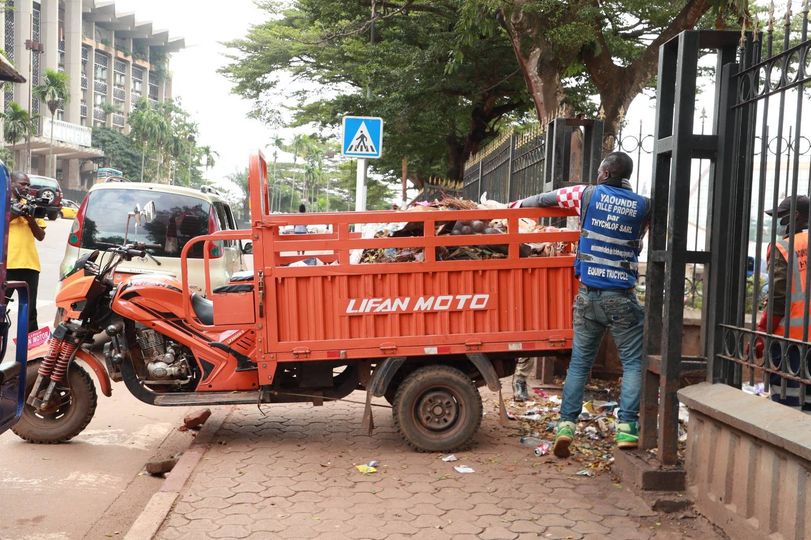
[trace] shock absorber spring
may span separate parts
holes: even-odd
[[[44,378],[46,377],[50,377],[57,361],[59,357],[59,354],[63,341],[52,336],[49,340],[49,346],[47,355],[42,360],[38,369],[38,375]]]
[[[69,363],[72,358],[74,353],[77,348],[78,344],[71,341],[65,341],[62,347],[61,351],[55,364],[53,370],[51,377],[51,380],[59,383],[64,382]]]

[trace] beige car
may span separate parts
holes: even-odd
[[[118,267],[117,273],[165,273],[180,279],[180,252],[191,238],[221,230],[237,229],[230,207],[214,192],[161,184],[119,182],[97,184],[92,187],[83,201],[74,220],[60,271],[60,279],[71,271],[78,257],[97,249],[102,250],[110,245],[123,243],[127,232],[127,240],[161,245],[162,249],[151,250],[160,265],[150,258],[135,259]],[[213,287],[226,284],[232,274],[245,269],[241,243],[236,241],[226,241],[210,246],[209,270]],[[198,243],[192,249],[189,264],[189,282],[192,290],[202,290],[206,287],[203,263],[203,243]],[[127,215],[137,207],[144,208],[152,201],[155,206],[155,217],[150,223],[137,224],[132,220],[127,231]]]

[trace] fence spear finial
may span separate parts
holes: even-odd
[[[802,12],[806,14],[809,12],[809,0],[804,0],[802,6]]]
[[[759,39],[759,30],[760,22],[758,17],[755,13],[753,20],[753,41],[758,43]]]
[[[785,26],[790,26],[791,19],[792,13],[791,6],[792,2],[791,0],[787,0],[787,4],[785,16]]]
[[[775,1],[771,0],[770,3],[768,11],[768,19],[767,30],[770,34],[773,30],[774,22],[774,2]]]

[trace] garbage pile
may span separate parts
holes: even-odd
[[[488,235],[505,234],[507,230],[506,219],[493,219],[488,222],[483,220],[445,221],[436,223],[435,235]],[[504,258],[508,255],[508,245],[492,244],[474,245],[438,247],[436,253],[436,260],[474,260]],[[455,197],[449,197],[429,203],[417,203],[405,212],[430,212],[446,210],[486,210],[506,208],[506,204],[488,200],[483,196],[480,203]],[[386,249],[366,249],[361,254],[360,263],[420,262],[424,260],[424,248],[388,248]],[[570,242],[542,242],[520,244],[519,249],[520,257],[543,256],[548,257],[574,253],[574,244]],[[374,238],[424,236],[423,222],[408,222],[398,230],[392,231],[387,228],[376,232]],[[555,227],[539,225],[534,219],[519,219],[519,232],[524,233],[569,231]]]
[[[620,390],[618,381],[593,380],[586,388],[586,397],[577,424],[576,436],[572,448],[572,460],[581,464],[581,469],[577,474],[581,476],[593,476],[597,473],[609,471],[614,460],[613,456],[616,446],[614,439],[616,430]],[[507,405],[508,417],[515,422],[519,444],[533,452],[538,457],[551,455],[551,448],[555,433],[555,427],[559,419],[561,400],[558,390],[532,388],[529,401],[522,403],[510,401]],[[685,410],[679,414],[679,454],[682,459],[686,441],[686,425],[688,418]],[[560,384],[552,386],[562,386],[562,381],[555,381]]]

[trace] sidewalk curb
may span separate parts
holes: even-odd
[[[202,457],[209,448],[212,441],[225,419],[235,410],[233,406],[215,412],[205,423],[195,439],[182,455],[163,483],[159,491],[152,496],[147,504],[124,537],[125,540],[149,540],[153,538],[168,515],[174,503]]]

